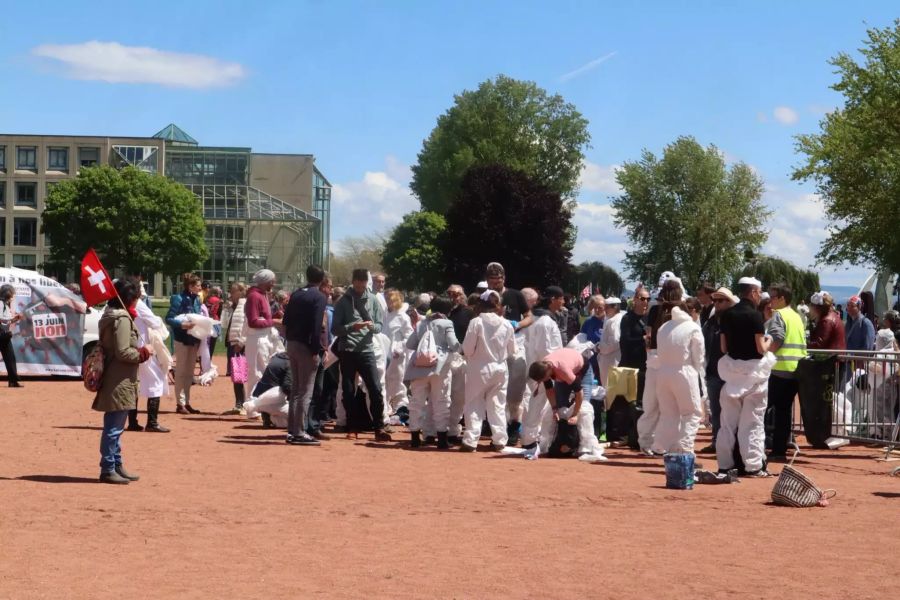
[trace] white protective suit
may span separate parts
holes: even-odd
[[[647,350],[647,365],[645,377],[645,383],[641,400],[643,413],[636,424],[638,435],[639,446],[641,450],[662,453],[662,449],[655,443],[655,433],[659,419],[659,410],[657,394],[657,380],[659,365],[658,350]]]
[[[448,432],[448,436],[455,437],[461,436],[463,427],[459,424],[464,414],[465,406],[466,359],[459,353],[455,353],[451,360],[451,399]]]
[[[486,413],[492,432],[492,441],[494,445],[505,446],[508,440],[506,415],[507,359],[517,352],[514,328],[508,321],[494,313],[483,313],[470,321],[463,346],[463,351],[467,359],[466,383],[465,428],[463,443],[472,448],[477,446],[482,427],[482,416]]]
[[[276,427],[283,428],[287,428],[289,409],[288,399],[280,387],[276,386],[267,390],[258,397],[252,397],[247,401],[243,403],[243,407],[247,414],[247,418],[257,418],[263,412],[270,414],[273,423]]]
[[[384,400],[391,408],[393,414],[398,408],[409,405],[407,389],[402,380],[411,354],[406,348],[406,343],[413,331],[410,319],[406,312],[408,305],[404,304],[398,311],[387,313],[385,321],[383,332],[391,341],[390,360],[385,377]]]
[[[589,399],[584,397],[578,414],[577,427],[579,434],[579,447],[577,452],[578,456],[588,455],[596,457],[603,457],[603,447],[599,442],[594,433],[594,411]],[[540,429],[540,436],[539,447],[542,454],[547,453],[556,435],[558,425],[554,412],[549,409],[543,412],[542,423]],[[575,405],[559,409],[559,418],[568,418]]]
[[[694,442],[703,412],[700,379],[705,373],[705,344],[700,326],[685,312],[676,306],[672,311],[672,319],[660,327],[657,337],[659,367],[656,386],[659,415],[655,436],[655,444],[665,452],[680,452],[693,453]]]
[[[525,350],[526,362],[528,366],[546,356],[551,352],[562,347],[562,341],[560,332],[555,320],[551,316],[544,315],[535,320],[533,324],[525,329]],[[541,430],[544,413],[550,413],[546,393],[543,384],[538,384],[532,380],[527,380],[525,396],[525,409],[522,424],[522,433],[521,442],[523,447],[538,441]]]
[[[247,382],[245,384],[245,391],[246,397],[251,397],[253,389],[261,378],[269,361],[274,354],[285,350],[284,345],[275,327],[261,328],[250,328],[245,320],[241,336],[245,341],[245,352],[248,368]]]
[[[605,321],[601,336],[601,340],[597,345],[598,357],[598,363],[600,375],[600,385],[605,387],[607,382],[607,375],[610,368],[617,367],[621,358],[620,341],[620,323],[624,312],[621,311],[616,314]]]
[[[146,398],[159,398],[168,394],[168,383],[167,379],[168,369],[172,362],[171,356],[164,343],[154,343],[156,337],[160,342],[168,337],[168,329],[162,319],[155,315],[145,302],[138,302],[136,306],[137,317],[134,321],[139,335],[139,343],[143,346],[151,346],[156,353],[139,366],[139,380],[140,396]]]
[[[765,441],[764,418],[767,405],[768,379],[776,360],[775,355],[768,351],[760,360],[736,360],[726,354],[718,361],[718,372],[724,383],[720,396],[721,409],[720,426],[716,442],[716,452],[719,469],[730,469],[734,467],[733,448],[737,439],[745,469],[748,473],[762,468],[765,455]]]

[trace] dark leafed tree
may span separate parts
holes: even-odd
[[[447,227],[441,243],[448,281],[462,284],[468,289],[484,277],[485,266],[492,261],[500,262],[506,268],[507,284],[511,287],[534,286],[541,287],[564,282],[571,253],[570,218],[560,194],[531,179],[523,172],[499,165],[470,168],[463,180],[459,195],[446,215]]]
[[[665,148],[661,159],[645,149],[640,160],[626,163],[617,171],[617,180],[624,192],[611,202],[615,210],[614,223],[626,230],[631,245],[624,262],[633,278],[646,282],[654,282],[663,271],[670,270],[682,277],[689,291],[703,281],[729,281],[733,273],[741,267],[746,253],[756,251],[767,238],[765,223],[770,213],[762,202],[763,182],[744,162],[727,167],[722,155],[715,146],[703,147],[692,137],[681,137]]]
[[[521,81],[500,75],[494,79],[483,82],[475,91],[467,90],[457,95],[453,106],[439,118],[436,126],[424,142],[416,165],[412,166],[413,177],[410,187],[420,201],[423,210],[445,214],[458,195],[463,177],[470,167],[498,164],[521,170],[567,200],[574,199],[584,158],[583,151],[591,142],[586,119],[559,95],[551,95],[531,81]]]
[[[823,200],[826,217],[830,224],[827,236],[816,258],[827,264],[869,264],[890,272],[900,272],[900,130],[900,19],[892,27],[868,30],[864,48],[860,48],[863,64],[843,52],[830,61],[840,75],[840,80],[831,88],[844,95],[844,105],[824,117],[820,123],[821,133],[797,136],[797,151],[805,156],[805,163],[793,172],[794,179],[814,181]]]
[[[788,261],[775,257],[763,255],[753,258],[735,275],[732,284],[736,287],[739,277],[750,276],[755,277],[761,281],[765,290],[774,283],[785,283],[791,287],[793,294],[793,304],[797,304],[802,300],[809,302],[810,296],[820,289],[819,277],[817,273],[800,268]]]
[[[394,229],[385,244],[382,254],[382,263],[387,273],[389,286],[405,290],[432,290],[441,288],[444,274],[444,263],[439,241],[446,229],[446,221],[442,215],[426,211],[419,211],[405,215],[402,222]]]
[[[598,288],[602,294],[618,296],[622,294],[625,288],[625,283],[615,269],[599,261],[585,262],[570,268],[565,287],[569,291],[580,294],[584,287],[590,285],[592,295]]]
[[[160,175],[152,175],[131,167],[118,170],[108,166],[82,169],[76,178],[62,181],[49,192],[42,218],[42,232],[47,235],[51,246],[45,269],[58,272],[77,269],[84,252],[93,246],[109,269],[121,269],[128,273],[160,273],[172,275],[197,269],[208,256],[204,240],[205,226],[199,199],[186,188]]]

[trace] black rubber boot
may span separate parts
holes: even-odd
[[[437,448],[442,450],[449,449],[448,436],[447,432],[437,432]]]
[[[158,424],[158,415],[160,402],[160,398],[149,398],[147,402],[148,423],[144,431],[166,433],[171,430]]]
[[[519,441],[519,435],[520,423],[517,421],[510,421],[507,426],[508,440],[507,445],[511,447],[516,446]]]
[[[411,448],[420,448],[422,445],[421,436],[421,432],[417,431],[413,431],[415,432],[411,432]]]
[[[128,411],[128,420],[127,431],[143,431],[143,427],[139,425],[138,420],[138,412],[137,408]]]

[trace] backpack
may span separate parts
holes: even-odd
[[[85,358],[82,365],[82,376],[84,387],[91,392],[98,392],[102,385],[105,363],[105,353],[101,345],[98,341]]]
[[[425,323],[425,332],[419,341],[416,352],[414,363],[416,367],[422,367],[426,368],[435,366],[438,361],[437,348],[435,338],[429,323]]]

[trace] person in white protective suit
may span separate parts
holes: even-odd
[[[448,434],[451,394],[451,360],[460,347],[452,323],[446,316],[452,308],[452,301],[447,297],[436,297],[431,301],[431,315],[421,321],[407,342],[407,348],[415,351],[407,367],[404,380],[410,382],[409,427],[411,434],[411,447],[416,448],[421,447],[421,438],[427,405],[431,424],[436,432],[438,449],[449,449]]]
[[[579,447],[571,452],[576,456],[589,455],[595,460],[605,460],[602,448],[594,434],[594,414],[590,402],[584,402],[583,381],[590,370],[590,363],[582,348],[565,347],[557,349],[530,365],[528,377],[545,390],[549,408],[543,412],[539,446],[529,458],[535,458],[540,454],[547,454],[557,434],[559,423],[563,421],[578,428]],[[579,345],[577,338],[572,344]]]
[[[642,408],[643,412],[637,423],[638,442],[641,451],[644,455],[651,456],[665,452],[655,442],[655,433],[659,419],[659,411],[656,382],[658,375],[659,363],[657,345],[657,337],[660,326],[669,319],[672,308],[682,301],[685,293],[681,281],[669,272],[665,272],[660,282],[660,288],[657,298],[657,304],[651,308],[648,317],[649,346],[648,350],[647,369],[642,399]]]
[[[528,366],[562,347],[562,338],[556,321],[549,313],[533,310],[535,319],[533,324],[518,334],[524,337],[524,343],[526,362]],[[525,407],[521,439],[522,447],[529,450],[535,447],[539,439],[543,416],[546,411],[547,403],[547,395],[543,386],[526,385],[525,394],[523,403]],[[526,299],[530,301],[530,294],[523,288]],[[533,295],[537,300],[537,293]]]
[[[506,394],[508,382],[507,360],[517,349],[514,328],[502,315],[503,311],[499,294],[492,289],[481,294],[476,310],[479,314],[470,321],[463,346],[463,352],[467,359],[466,382],[466,403],[464,411],[465,429],[460,451],[475,452],[481,433],[483,416],[486,412],[492,433],[492,445],[495,450],[501,450],[508,441],[506,413]]]
[[[138,302],[136,306],[137,316],[134,320],[138,332],[140,345],[152,347],[154,352],[149,359],[139,365],[139,395],[147,399],[147,424],[143,429],[137,422],[137,408],[129,412],[129,430],[166,433],[171,430],[158,424],[158,417],[161,397],[168,394],[169,389],[167,375],[172,363],[172,358],[165,343],[169,335],[168,329],[162,319],[155,315],[149,306],[144,302]]]
[[[452,445],[457,445],[461,443],[462,428],[460,424],[463,417],[465,406],[465,383],[466,363],[461,351],[454,354],[451,358],[451,400],[448,433],[448,442]],[[462,347],[469,324],[474,316],[473,307],[478,299],[478,295],[473,294],[474,300],[471,304],[466,296],[463,287],[457,284],[448,286],[447,295],[455,305],[448,316],[453,323],[456,336]]]
[[[604,300],[606,317],[604,324],[600,341],[597,345],[600,385],[606,387],[607,372],[612,368],[617,367],[621,357],[620,342],[620,324],[623,314],[621,310],[621,300],[616,297],[609,297]]]
[[[386,304],[387,308],[383,332],[391,342],[390,359],[385,376],[385,405],[390,407],[391,413],[395,413],[397,409],[409,405],[407,390],[403,378],[410,354],[406,346],[407,341],[414,330],[407,312],[408,304],[404,303],[402,294],[397,291],[392,291],[387,294]]]
[[[703,412],[701,382],[705,369],[704,359],[705,347],[703,335],[699,323],[695,322],[689,313],[676,306],[671,309],[671,319],[660,327],[657,336],[657,348],[659,364],[658,376],[656,380],[657,394],[660,416],[655,436],[656,445],[665,452],[678,452],[693,453],[695,439]]]
[[[272,356],[261,377],[254,387],[249,398],[242,406],[246,413],[248,419],[257,419],[262,412],[269,416],[264,421],[264,428],[276,427],[286,428],[288,423],[289,407],[289,398],[292,386],[292,375],[289,356],[286,352],[279,352]]]
[[[773,338],[765,334],[763,317],[757,310],[761,294],[761,284],[759,280],[749,277],[739,279],[739,303],[721,315],[721,348],[723,355],[718,364],[719,375],[724,382],[720,397],[721,407],[721,424],[715,445],[719,471],[727,471],[735,467],[734,448],[736,441],[747,477],[769,477],[766,470],[764,418],[767,402],[769,376],[776,361],[775,355],[768,351]]]

